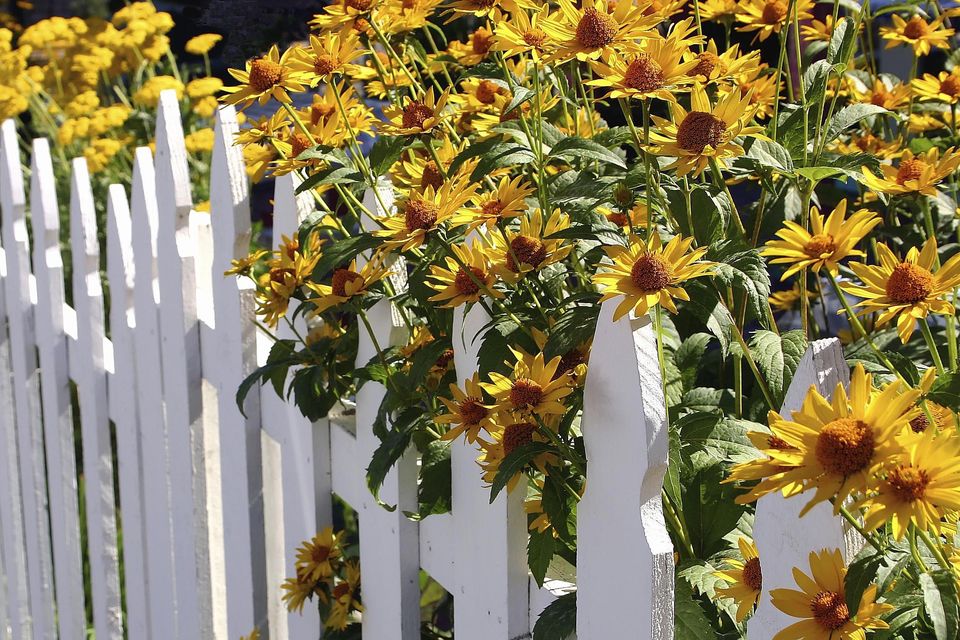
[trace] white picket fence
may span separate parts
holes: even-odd
[[[32,141],[29,216],[15,123],[3,123],[0,158],[0,453],[0,640],[85,638],[85,598],[89,597],[97,640],[237,639],[259,625],[266,638],[315,640],[322,627],[315,610],[287,614],[278,585],[293,572],[294,547],[331,522],[333,492],[359,512],[365,639],[419,639],[419,570],[425,570],[454,596],[457,640],[505,640],[527,637],[543,608],[561,593],[577,588],[579,640],[673,638],[673,552],[661,511],[660,494],[669,455],[665,412],[653,330],[646,318],[613,320],[610,302],[602,308],[588,374],[583,421],[590,476],[579,510],[578,586],[551,580],[541,590],[526,573],[526,522],[522,492],[502,493],[492,505],[480,479],[474,446],[452,444],[452,512],[414,522],[402,514],[416,508],[417,459],[411,451],[387,476],[381,498],[400,507],[392,513],[380,507],[365,487],[365,469],[378,442],[371,427],[384,389],[370,382],[357,395],[355,412],[312,424],[268,387],[247,397],[245,418],[233,401],[241,380],[265,359],[270,342],[254,330],[252,285],[222,275],[232,259],[246,255],[250,234],[248,186],[240,150],[231,143],[238,126],[232,107],[219,111],[212,164],[211,214],[193,211],[177,98],[169,91],[161,97],[155,157],[147,148],[136,149],[131,198],[120,184],[109,190],[106,269],[112,304],[105,318],[94,202],[84,159],[73,161],[70,203],[73,309],[65,304],[57,199],[48,143]],[[755,528],[764,568],[764,587],[790,586],[789,566],[805,566],[808,550],[827,546],[857,549],[826,507],[797,521],[797,504],[769,495],[759,505]],[[787,395],[786,408],[796,408],[810,383],[827,393],[847,374],[836,340],[813,344]],[[478,307],[455,320],[455,366],[461,384],[477,370],[477,334],[487,319]],[[294,176],[276,180],[274,235],[291,234],[312,208],[308,197],[296,196]],[[406,338],[384,300],[369,315],[380,344],[396,344]],[[786,621],[764,598],[749,637],[770,638]],[[81,424],[83,485],[78,487],[73,428]],[[374,356],[372,343],[362,331],[358,362]],[[92,588],[85,594],[81,568],[84,555],[89,561]],[[118,469],[113,470],[110,422],[115,426]],[[125,568],[125,609],[121,607],[120,556]],[[82,490],[87,510],[81,524],[77,490]],[[73,416],[71,394],[75,384],[80,414]],[[369,192],[365,203],[372,210],[381,203]]]

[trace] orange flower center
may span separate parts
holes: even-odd
[[[930,26],[924,19],[917,15],[915,15],[903,26],[903,35],[910,39],[917,40],[927,35],[930,31]]]
[[[505,457],[521,446],[529,444],[533,441],[533,435],[536,429],[534,424],[524,422],[511,424],[505,427],[502,439],[503,451]]]
[[[332,592],[334,599],[339,600],[345,596],[349,593],[349,584],[346,582],[340,582],[333,588]]]
[[[450,363],[453,359],[455,355],[454,350],[449,348],[444,350],[434,363],[434,367],[445,371]]]
[[[888,484],[898,498],[906,503],[923,499],[930,480],[929,474],[924,469],[920,469],[911,465],[899,465],[890,471],[887,478]]]
[[[324,76],[328,75],[338,68],[338,60],[327,54],[323,54],[315,57],[314,62],[314,70],[317,75]]]
[[[950,411],[941,405],[928,400],[926,400],[926,407],[936,424],[941,427],[943,420],[949,416]],[[910,421],[910,427],[916,433],[922,433],[931,424],[926,412],[924,412],[919,415]]]
[[[624,85],[642,92],[649,92],[661,88],[664,84],[664,74],[661,65],[648,54],[642,52],[629,65],[624,74]]]
[[[405,225],[408,231],[427,230],[431,228],[437,221],[439,212],[436,206],[429,202],[419,199],[412,199],[407,202],[404,213]]]
[[[810,608],[816,622],[822,627],[831,631],[839,630],[850,620],[848,608],[842,594],[826,591],[821,591],[810,601]]]
[[[517,235],[510,243],[511,252],[508,252],[506,259],[507,268],[516,273],[520,272],[520,267],[514,259],[514,255],[521,265],[525,264],[536,268],[544,261],[547,255],[547,251],[545,245],[539,239],[524,235]]]
[[[360,33],[368,33],[372,28],[368,20],[365,18],[360,17],[355,19],[353,27],[354,30]]]
[[[885,91],[876,91],[871,94],[870,101],[873,105],[882,107],[886,105],[889,94]]]
[[[926,165],[923,160],[916,158],[901,161],[895,181],[902,186],[909,180],[916,180],[920,178]]]
[[[833,236],[829,234],[814,234],[804,247],[804,252],[809,256],[819,258],[825,254],[829,254],[835,251],[836,247]]]
[[[631,279],[634,285],[644,292],[653,292],[662,290],[670,284],[672,275],[669,265],[661,258],[654,254],[644,254],[638,258],[631,269]]]
[[[541,385],[534,381],[528,378],[519,378],[513,384],[510,391],[509,396],[511,403],[519,409],[531,409],[540,403],[543,398],[543,389]]]
[[[479,84],[477,88],[476,95],[478,101],[484,104],[491,104],[495,101],[495,97],[504,90],[492,80],[484,79]]]
[[[587,359],[587,354],[579,348],[575,348],[562,355],[555,376],[555,378],[572,371],[582,364],[586,363]]]
[[[941,83],[940,92],[952,97],[960,96],[960,77],[951,74]]]
[[[413,101],[404,106],[402,117],[402,127],[410,129],[423,129],[426,121],[434,116],[434,110],[423,103],[418,101]]]
[[[584,12],[576,28],[576,39],[584,48],[597,48],[607,46],[613,42],[618,30],[618,22],[610,14],[598,12],[594,7],[588,7]]]
[[[718,55],[709,51],[704,51],[697,55],[697,65],[687,73],[690,77],[700,75],[709,78],[715,69],[721,62]]]
[[[375,0],[345,0],[345,5],[358,11],[363,12],[368,11],[372,6]]]
[[[788,11],[787,3],[782,0],[773,0],[765,3],[760,20],[765,24],[770,25],[780,24],[786,16]]]
[[[435,190],[440,188],[443,184],[443,177],[435,161],[431,160],[424,164],[421,182],[421,188],[425,188],[428,186],[432,186]]]
[[[726,131],[726,125],[724,121],[710,113],[698,111],[690,111],[678,127],[677,134],[677,143],[684,150],[699,154],[708,146],[714,149],[718,148],[722,142],[723,136]]]
[[[328,558],[330,554],[330,547],[320,546],[316,546],[312,548],[311,559],[313,562],[319,564],[325,562]]]
[[[464,425],[475,425],[480,423],[488,415],[489,411],[486,407],[482,405],[480,399],[472,397],[468,397],[458,404],[458,412]]]
[[[460,294],[468,296],[476,294],[481,287],[470,276],[462,267],[455,277],[454,285]],[[486,274],[483,270],[477,267],[471,267],[470,270],[475,278],[481,282],[485,281]]]
[[[523,40],[528,46],[539,49],[542,47],[546,39],[546,33],[538,28],[534,28],[523,33]]]
[[[762,575],[760,563],[758,558],[752,558],[745,563],[743,570],[743,581],[752,591],[760,591],[762,584]]]
[[[487,217],[498,217],[504,209],[504,205],[500,199],[496,198],[484,203],[481,208],[483,215]]]
[[[290,137],[291,151],[291,158],[295,158],[305,151],[313,146],[307,136],[302,133],[295,133]]]
[[[620,212],[612,212],[607,215],[607,219],[613,224],[620,227],[625,227],[630,225],[630,220],[626,213]]]
[[[931,292],[934,286],[932,273],[926,269],[917,265],[909,263],[902,263],[894,268],[887,281],[886,288],[887,296],[896,304],[914,304],[924,300]]]
[[[472,39],[472,50],[474,54],[481,55],[486,55],[488,52],[492,43],[492,33],[484,27],[479,27],[474,33]]]
[[[866,422],[852,418],[840,418],[823,426],[816,443],[815,454],[818,461],[827,471],[836,475],[847,476],[865,469],[871,462],[875,448],[874,432]]]
[[[362,280],[362,276],[356,272],[343,268],[335,270],[332,276],[331,290],[334,295],[341,297],[350,297],[346,289],[347,284],[358,280]]]
[[[256,59],[252,62],[249,75],[249,83],[257,92],[264,92],[269,90],[280,82],[283,72],[281,65],[265,57]]]

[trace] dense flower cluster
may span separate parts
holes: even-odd
[[[897,629],[917,629],[939,614],[918,604],[921,583],[954,584],[960,568],[953,545],[960,500],[956,305],[960,260],[956,251],[959,75],[953,67],[899,79],[881,71],[876,53],[882,46],[907,48],[917,60],[954,45],[953,11],[930,13],[898,5],[885,17],[836,1],[825,15],[807,0],[556,0],[337,0],[312,18],[309,41],[272,49],[235,69],[221,99],[240,108],[267,107],[270,114],[250,123],[237,138],[257,175],[295,173],[319,207],[275,252],[259,251],[236,263],[229,273],[253,279],[265,331],[285,323],[298,338],[280,340],[257,377],[277,383],[289,374],[290,392],[306,416],[318,418],[351,401],[359,386],[374,380],[387,389],[376,427],[382,443],[367,474],[375,494],[391,464],[412,445],[422,454],[420,518],[449,508],[449,488],[434,467],[460,437],[478,448],[479,474],[493,492],[519,490],[528,495],[530,570],[541,582],[552,562],[576,563],[575,513],[588,470],[583,445],[581,417],[599,307],[611,303],[614,320],[653,324],[670,423],[672,465],[664,491],[664,516],[678,553],[678,578],[690,582],[708,634],[740,630],[763,592],[759,557],[749,538],[753,500],[775,492],[812,495],[808,506],[827,501],[871,542],[858,561],[857,601],[849,601],[843,559],[831,549],[810,556],[812,577],[796,568],[799,591],[774,590],[773,604],[801,621],[779,632],[777,638],[857,638],[888,625],[889,612],[912,607],[917,616],[896,617]],[[851,385],[825,397],[812,390],[800,411],[781,415],[785,391],[809,340],[840,335],[854,371]],[[477,373],[459,371],[452,343],[464,313],[481,320]],[[402,338],[395,345],[379,342],[367,316],[374,305],[389,305]],[[361,335],[377,351],[370,363],[355,362]],[[756,48],[767,40],[776,44],[772,58]]]

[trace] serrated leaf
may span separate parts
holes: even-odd
[[[845,17],[838,20],[833,30],[827,49],[826,60],[831,64],[846,63],[851,54],[856,42],[857,30],[854,20]]]
[[[378,135],[368,155],[368,159],[373,175],[376,176],[385,175],[392,166],[400,157],[403,151],[410,143],[412,138],[408,136],[394,136]]]
[[[501,461],[496,475],[491,485],[491,491],[490,504],[494,501],[499,494],[517,474],[522,473],[525,467],[529,463],[538,455],[552,451],[552,447],[546,443],[540,442],[532,442],[515,449]]]
[[[321,256],[314,269],[313,274],[314,281],[318,282],[322,281],[328,273],[332,273],[335,269],[346,265],[362,252],[375,248],[383,243],[383,239],[368,233],[360,233],[360,234],[331,243],[324,246]]]
[[[942,375],[938,376],[930,391],[926,396],[930,400],[956,411],[960,411],[960,375],[953,373],[947,373]]]
[[[626,165],[623,159],[613,151],[592,140],[571,136],[562,140],[551,148],[550,157],[581,158],[609,163],[626,170]]]
[[[560,596],[546,607],[540,614],[534,627],[532,640],[568,640],[576,631],[577,607],[577,592],[573,591]]]
[[[859,103],[844,107],[837,112],[830,121],[827,134],[826,141],[829,142],[837,138],[843,131],[864,119],[874,116],[884,114],[890,115],[891,112],[882,107],[868,103]]]
[[[511,164],[525,164],[531,162],[535,159],[533,152],[528,148],[513,142],[505,142],[497,137],[493,137],[486,140],[472,144],[454,158],[448,171],[454,174],[464,162],[473,158],[482,158],[473,174],[482,176],[489,173],[490,169]],[[480,172],[482,164],[485,172]]]
[[[388,431],[375,451],[366,471],[367,485],[374,497],[379,501],[379,490],[388,472],[404,453],[411,442],[411,430],[394,428]]]
[[[844,582],[846,603],[850,611],[855,611],[859,609],[859,605],[862,595],[867,588],[876,581],[879,568],[884,565],[884,557],[882,553],[876,552],[870,547],[861,552],[856,559],[849,564]]]
[[[684,580],[676,582],[674,596],[674,638],[688,640],[715,640],[717,636],[710,622],[702,608],[694,598],[692,587]]]
[[[599,312],[599,304],[573,306],[566,310],[557,320],[552,328],[544,350],[547,357],[561,356],[576,348],[593,337],[597,323]]]
[[[682,386],[685,391],[692,389],[701,367],[701,361],[712,338],[709,334],[698,332],[686,338],[673,354],[673,360],[681,374]]]
[[[757,249],[742,249],[732,242],[723,242],[712,246],[708,252],[706,259],[719,263],[714,268],[714,277],[724,285],[744,292],[747,296],[748,306],[756,318],[765,322],[766,316],[767,300],[770,294],[770,278],[765,262]]]
[[[920,584],[923,594],[924,609],[932,625],[936,640],[956,640],[960,627],[960,596],[955,578],[949,570],[941,569],[920,575]]]
[[[758,366],[766,379],[769,388],[774,397],[775,404],[779,406],[782,402],[787,388],[807,347],[807,342],[803,332],[798,330],[785,332],[781,335],[765,330],[760,330],[755,333],[751,342],[751,351]]]
[[[753,141],[746,153],[745,157],[755,160],[761,167],[773,168],[783,173],[792,173],[794,166],[793,161],[787,149],[778,143],[771,140],[767,140],[759,138],[752,138]]]
[[[552,531],[548,529],[542,533],[536,530],[530,531],[527,549],[528,563],[530,571],[538,586],[542,587],[546,573],[554,556],[556,541]]]

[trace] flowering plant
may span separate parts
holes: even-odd
[[[950,11],[930,17],[915,6],[895,6],[888,26],[870,9],[836,1],[819,21],[809,0],[647,0],[534,3],[523,0],[346,0],[329,4],[312,20],[310,42],[273,49],[236,70],[222,100],[240,107],[272,104],[273,114],[249,124],[237,138],[262,172],[299,175],[319,210],[274,252],[256,251],[228,272],[254,280],[263,330],[288,323],[296,339],[278,339],[268,361],[241,388],[270,380],[312,419],[321,418],[371,380],[386,386],[375,429],[382,442],[366,473],[375,495],[387,471],[411,445],[422,453],[419,518],[449,509],[449,475],[442,472],[448,441],[461,438],[478,446],[478,482],[528,495],[530,571],[540,583],[552,567],[577,562],[574,517],[588,468],[579,424],[600,303],[614,300],[614,318],[650,316],[655,332],[669,420],[671,456],[662,505],[677,554],[677,607],[697,637],[740,635],[762,589],[760,562],[750,538],[754,499],[773,492],[831,503],[870,543],[849,569],[832,549],[811,556],[812,578],[797,567],[800,591],[774,591],[774,605],[802,621],[779,632],[778,638],[860,638],[873,629],[911,638],[932,628],[939,639],[956,632],[958,559],[954,544],[960,497],[960,456],[956,412],[960,404],[955,307],[960,268],[957,246],[957,122],[960,76],[950,70],[900,80],[878,70],[879,41],[922,57],[951,45]],[[812,390],[800,411],[780,415],[786,389],[810,340],[841,336],[854,380],[827,399]],[[458,385],[452,361],[454,315],[485,313],[477,375]],[[378,343],[368,318],[373,305],[390,302],[409,337],[397,346]],[[375,358],[355,365],[359,335],[369,333]],[[441,23],[468,27],[466,40],[446,40]],[[306,317],[307,334],[296,330],[292,309]],[[750,45],[772,42],[770,61]]]

